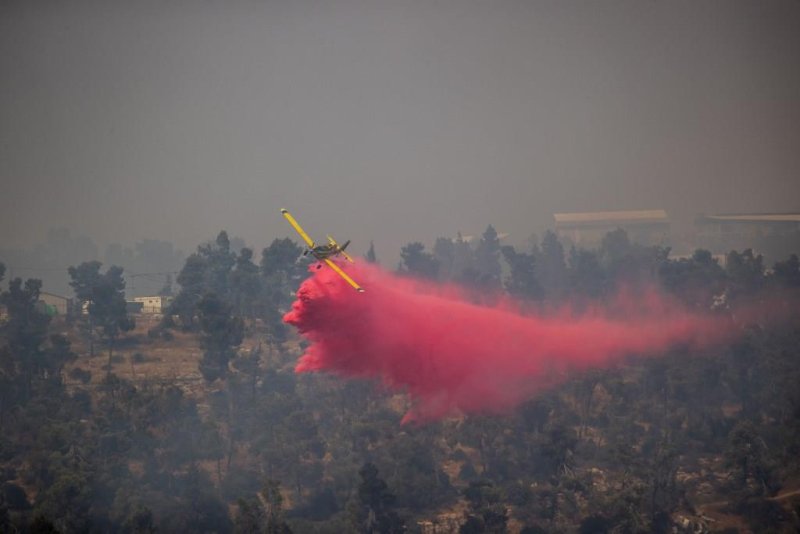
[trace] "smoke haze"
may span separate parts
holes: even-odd
[[[379,254],[393,254],[408,240],[431,241],[436,235],[477,234],[489,223],[521,242],[550,223],[553,211],[665,208],[674,212],[796,210],[800,191],[800,105],[800,3],[791,0],[768,2],[445,2],[336,0],[329,2],[6,1],[0,7],[0,246],[16,247],[42,241],[49,228],[65,227],[95,240],[102,251],[109,243],[159,238],[187,251],[224,229],[259,248],[275,237],[293,236],[277,215],[279,207],[296,207],[306,226],[352,238],[357,254],[374,238]]]

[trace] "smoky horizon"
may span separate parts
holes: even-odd
[[[87,236],[97,245],[100,260],[109,246],[134,247],[145,240],[165,240],[186,255],[224,229],[258,251],[275,238],[296,237],[280,216],[280,208],[289,208],[315,238],[352,239],[352,250],[360,256],[374,241],[379,253],[393,261],[404,243],[418,240],[430,247],[437,236],[480,235],[489,223],[517,245],[553,226],[553,213],[665,209],[680,227],[702,212],[798,212],[800,193],[800,106],[799,3],[790,1],[762,3],[520,2],[370,2],[344,0],[326,3],[236,2],[224,4],[181,2],[4,2],[0,9],[0,214],[0,249],[32,248],[47,241],[50,229],[69,228],[72,237]]]

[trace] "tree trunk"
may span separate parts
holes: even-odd
[[[110,377],[111,373],[112,359],[113,354],[114,338],[109,338],[108,354],[108,358],[107,377]]]

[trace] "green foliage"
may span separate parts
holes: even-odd
[[[747,249],[742,252],[730,251],[726,257],[726,272],[728,276],[728,288],[735,296],[751,293],[760,288],[763,282],[764,269],[762,256],[754,254],[752,249]]]
[[[238,534],[252,534],[263,533],[266,522],[266,518],[263,510],[257,498],[247,500],[240,498],[237,502],[238,509],[234,523],[234,532]]]
[[[566,290],[568,274],[563,246],[554,232],[548,230],[543,237],[538,258],[538,264],[540,268],[540,282],[546,297],[551,300],[563,298]]]
[[[512,246],[505,246],[501,248],[504,259],[510,267],[510,275],[505,279],[504,287],[509,294],[521,300],[537,300],[543,298],[543,291],[538,281],[536,274],[536,260],[534,254],[517,253]]]
[[[182,324],[186,327],[192,327],[195,313],[195,308],[200,299],[208,290],[206,279],[206,269],[207,261],[201,254],[196,253],[189,256],[186,261],[176,280],[181,287],[180,291],[173,301],[170,307],[170,314],[178,315]]]
[[[354,527],[356,531],[368,534],[376,533],[387,534],[399,533],[405,530],[403,522],[392,508],[396,498],[388,489],[386,482],[378,476],[378,471],[374,464],[368,462],[359,470],[360,482],[358,486],[358,495],[359,507]]]
[[[200,365],[200,371],[204,378],[210,382],[226,376],[228,371],[228,363],[235,355],[235,350],[242,341],[244,333],[244,325],[242,319],[231,315],[231,307],[214,294],[209,292],[198,304],[199,321],[202,334],[201,342],[204,352]]]
[[[572,248],[570,252],[569,265],[569,283],[573,293],[578,297],[599,298],[604,295],[608,287],[607,274],[602,267],[597,252],[583,249],[578,249]]]
[[[474,254],[468,242],[464,240],[460,232],[459,232],[456,239],[453,243],[453,256],[451,272],[449,278],[455,281],[461,281],[465,279],[465,273],[470,272],[474,270]]]
[[[427,507],[434,507],[441,504],[451,497],[454,493],[447,476],[441,469],[433,452],[434,448],[431,437],[422,433],[412,436],[407,433],[400,433],[386,448],[387,459],[391,459],[391,464],[386,466],[385,471],[393,473],[387,477],[387,482],[392,488],[398,506],[413,509],[423,509]]]
[[[598,253],[602,265],[607,274],[606,278],[615,285],[624,284],[630,286],[638,286],[655,283],[661,265],[667,261],[670,249],[656,246],[648,247],[630,242],[626,232],[620,228],[605,235],[601,243]]]
[[[59,534],[60,532],[50,520],[41,515],[37,515],[28,527],[28,532],[31,534]]]
[[[507,510],[503,502],[505,496],[491,482],[484,480],[470,482],[463,492],[469,506],[465,522],[460,529],[459,533],[506,533],[508,518]]]
[[[295,268],[298,258],[302,253],[303,249],[289,238],[276,239],[266,248],[262,252],[261,268],[262,274],[266,277],[275,274],[280,274],[286,278],[290,278],[299,273]]]
[[[27,510],[31,508],[31,505],[23,488],[16,484],[7,482],[2,485],[0,489],[0,500],[6,508],[8,510]]]
[[[612,524],[609,520],[601,515],[593,515],[583,519],[580,524],[578,530],[579,534],[606,534],[611,530]]]
[[[728,436],[728,442],[725,452],[726,465],[732,469],[734,487],[743,497],[758,496],[771,496],[776,492],[779,486],[773,474],[774,468],[768,456],[768,448],[763,438],[759,436],[755,426],[752,422],[744,420],[737,424]]]
[[[776,262],[773,268],[773,279],[780,285],[787,288],[796,288],[800,287],[800,261],[796,254],[792,254],[787,260]]]
[[[85,370],[79,367],[75,367],[69,371],[69,378],[79,381],[84,384],[86,384],[90,381],[92,376],[91,371]]]
[[[110,266],[104,274],[100,273],[101,263],[96,261],[82,263],[76,267],[69,267],[68,271],[71,278],[70,284],[74,291],[77,300],[87,306],[87,314],[84,318],[84,324],[87,329],[91,339],[93,339],[95,329],[99,329],[106,341],[109,353],[109,362],[108,367],[110,373],[114,344],[121,333],[131,331],[135,326],[135,321],[127,312],[124,289],[125,283],[122,275],[123,269],[116,266]]]
[[[122,531],[126,533],[135,534],[153,534],[158,531],[155,526],[152,511],[147,507],[139,503],[135,508],[132,509],[122,523]]]
[[[63,532],[84,532],[88,530],[91,523],[89,515],[90,503],[90,487],[84,473],[66,472],[56,476],[52,483],[47,486],[37,497],[35,512],[44,516],[52,518],[57,529]]]
[[[439,261],[430,253],[426,252],[423,244],[419,242],[413,242],[403,246],[400,253],[402,261],[399,272],[422,278],[433,279],[437,278],[439,270]]]
[[[455,244],[452,239],[444,237],[440,237],[436,239],[433,249],[433,255],[439,266],[439,279],[446,280],[453,278],[454,273],[455,251]]]
[[[683,301],[693,307],[704,309],[709,309],[712,305],[714,296],[722,294],[725,288],[725,272],[708,250],[697,249],[690,258],[683,258],[662,262],[659,267],[659,279],[663,288],[677,296]]]
[[[230,241],[227,233],[224,230],[219,233],[214,242],[205,244],[198,247],[198,252],[204,259],[206,263],[206,271],[205,275],[206,291],[214,293],[218,295],[227,295],[230,287],[230,272],[236,263],[236,254],[230,250]]]
[[[793,323],[777,326],[765,321],[735,342],[702,352],[681,349],[647,361],[632,360],[613,370],[576,374],[505,415],[461,417],[420,426],[400,426],[402,400],[366,381],[292,372],[299,350],[279,321],[304,273],[299,247],[289,240],[277,240],[263,251],[259,269],[249,248],[235,254],[225,234],[189,258],[180,279],[187,324],[196,329],[204,352],[201,369],[209,384],[129,381],[109,372],[100,382],[80,371],[85,354],[73,354],[70,327],[37,313],[38,284],[12,281],[2,298],[9,318],[0,328],[0,453],[0,531],[207,532],[305,532],[401,532],[466,503],[467,512],[436,527],[443,531],[501,532],[515,525],[527,525],[522,532],[668,532],[675,513],[691,514],[698,486],[710,491],[753,528],[791,529],[791,516],[772,495],[800,473],[799,331]],[[507,293],[556,307],[567,299],[604,298],[622,283],[656,283],[694,308],[709,309],[717,296],[768,301],[791,310],[798,267],[796,257],[777,263],[773,273],[764,273],[756,254],[740,252],[737,265],[722,269],[706,250],[684,259],[669,259],[665,249],[632,244],[622,232],[614,232],[594,251],[572,250],[568,266],[555,233],[527,252],[501,247]],[[477,253],[462,239],[439,239],[431,254],[415,248],[435,263],[439,280],[470,280],[472,289],[491,279]],[[101,282],[100,264],[76,267],[76,296]],[[245,332],[245,318],[254,349],[237,353]],[[67,385],[60,378],[78,356]],[[485,235],[485,254],[495,240]]]
[[[215,240],[198,247],[197,251],[188,257],[176,280],[181,288],[171,305],[168,316],[177,315],[183,328],[196,329],[197,308],[204,295],[212,293],[231,306],[235,314],[241,317],[253,318],[262,316],[279,303],[274,302],[274,290],[263,276],[263,258],[261,270],[253,261],[254,251],[244,246],[237,254],[231,250],[231,243],[226,232],[222,230]],[[290,240],[285,241],[290,245],[296,247]],[[299,252],[293,256],[292,263],[297,256]]]
[[[497,233],[492,225],[488,225],[477,245],[474,255],[475,259],[474,267],[477,273],[479,273],[482,287],[488,289],[494,290],[499,289],[501,280],[500,251],[500,241]]]
[[[37,305],[41,284],[41,280],[29,279],[23,284],[20,278],[10,280],[8,290],[0,294],[0,303],[6,308],[8,317],[5,323],[0,326],[0,333],[4,342],[0,347],[0,427],[6,412],[13,405],[26,403],[32,395],[37,382],[60,379],[58,373],[68,355],[59,353],[60,343],[54,351],[47,351],[42,347],[47,336],[50,316],[39,312]]]
[[[375,251],[374,242],[370,240],[370,246],[365,256],[365,260],[369,263],[373,264],[377,264],[378,262],[377,257]]]
[[[273,342],[282,343],[287,339],[288,331],[282,320],[282,311],[288,309],[293,297],[293,292],[299,284],[304,272],[304,264],[299,263],[298,259],[302,253],[302,248],[289,239],[276,239],[266,248],[262,252],[262,257],[260,266],[264,285],[264,296],[266,304],[260,313],[269,334]]]
[[[256,316],[262,295],[263,286],[259,268],[252,261],[253,251],[248,248],[242,248],[236,259],[235,267],[229,274],[233,308],[237,315],[251,317]]]

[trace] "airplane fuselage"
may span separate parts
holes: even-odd
[[[304,255],[310,254],[315,258],[320,261],[334,257],[342,253],[349,244],[349,239],[343,246],[333,243],[321,245],[317,245],[309,248],[305,251]]]

